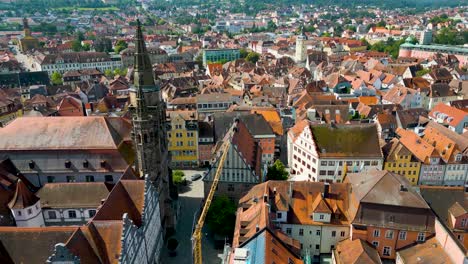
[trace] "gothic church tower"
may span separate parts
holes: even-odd
[[[132,119],[133,127],[132,136],[137,156],[135,164],[137,172],[143,177],[148,176],[149,180],[153,183],[160,195],[161,221],[166,230],[175,226],[173,202],[170,196],[172,185],[172,179],[168,166],[169,160],[166,131],[166,113],[165,104],[162,99],[159,85],[155,83],[152,66],[146,48],[140,21],[137,19],[137,27],[135,44],[134,73],[134,81],[133,85],[130,89],[130,107],[132,114]]]

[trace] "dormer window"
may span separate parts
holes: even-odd
[[[35,165],[35,163],[32,159],[31,161],[30,159],[29,166],[30,169],[34,169]]]
[[[65,161],[65,167],[69,169],[70,167],[71,169],[71,162],[72,161],[69,160]]]
[[[87,160],[83,161],[83,166],[84,168],[88,168],[89,166],[89,162],[90,161]]]
[[[101,168],[105,168],[106,166],[106,161],[105,160],[101,160],[100,164]]]
[[[459,162],[462,160],[462,155],[461,154],[457,154],[455,158],[456,161]]]

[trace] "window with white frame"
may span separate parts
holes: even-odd
[[[54,211],[48,211],[48,218],[51,219],[56,219],[57,217],[56,212]]]
[[[76,211],[75,210],[71,210],[69,211],[68,212],[68,217],[71,218],[76,218],[77,214],[76,216]]]
[[[383,256],[390,256],[391,254],[391,247],[385,246],[383,249]]]
[[[399,240],[406,240],[407,232],[405,231],[400,231],[399,236]]]
[[[387,239],[393,239],[393,234],[394,234],[393,230],[387,230],[385,236]]]
[[[380,235],[380,230],[379,229],[375,229],[373,233],[374,238],[375,237],[379,237]]]
[[[420,232],[419,234],[418,232],[417,240],[418,242],[422,242],[425,241],[425,234],[424,232]]]

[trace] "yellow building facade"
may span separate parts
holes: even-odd
[[[169,126],[167,131],[168,141],[168,149],[171,155],[171,165],[175,168],[191,168],[198,167],[198,122],[196,118],[196,113],[193,111],[168,111],[169,119]]]
[[[407,178],[412,185],[417,185],[421,166],[421,164],[406,147],[401,144],[397,139],[394,139],[387,144],[390,144],[388,154],[384,163],[384,169],[404,176]]]

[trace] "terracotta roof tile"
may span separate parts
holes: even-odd
[[[21,179],[19,179],[16,186],[16,190],[14,195],[11,201],[9,202],[8,207],[11,209],[23,209],[27,207],[31,207],[39,201],[39,198],[30,191],[26,185]]]

